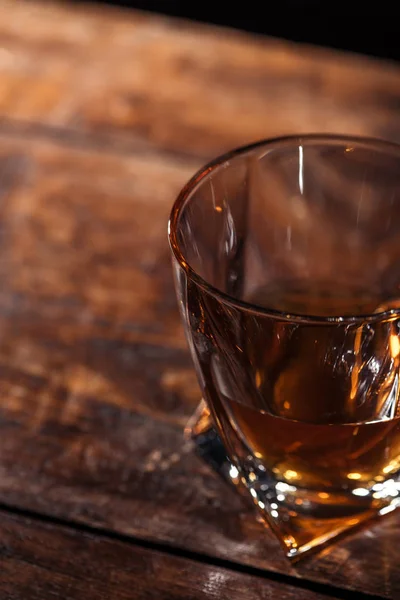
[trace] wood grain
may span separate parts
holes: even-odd
[[[400,68],[395,65],[142,14],[95,7],[0,0],[0,501],[6,505],[121,534],[168,545],[192,553],[278,573],[389,598],[400,597],[399,517],[392,517],[348,538],[294,569],[284,559],[275,541],[238,497],[225,487],[182,441],[182,427],[198,402],[198,390],[177,314],[166,236],[166,222],[175,194],[206,157],[259,138],[296,132],[325,131],[377,135],[400,141]],[[225,577],[216,567],[188,566],[177,559],[150,555],[115,544],[1,515],[0,526],[1,591],[6,598],[81,598],[132,597],[132,578],[118,579],[117,561],[139,562],[146,578],[136,597],[149,597],[155,565],[162,565],[157,597],[188,597],[303,598],[303,591],[259,587],[238,574]],[[86,582],[82,565],[92,573]]]
[[[88,534],[13,516],[0,511],[0,595],[5,600],[42,600],[46,598],[61,598],[65,600],[121,600],[125,599],[184,600],[208,599],[229,600],[263,600],[278,598],[284,600],[323,600],[329,597],[322,594],[217,567],[203,564]]]
[[[28,3],[0,0],[0,114],[5,118],[45,124],[77,131],[82,135],[106,133],[131,142],[136,139],[145,140],[156,147],[208,157],[235,146],[263,138],[291,133],[315,131],[375,135],[400,141],[400,69],[397,65],[285,42],[128,11],[114,11],[98,6],[80,8],[66,4]]]
[[[21,140],[0,136],[0,157],[2,188],[0,291],[0,501],[9,505],[163,543],[194,552],[390,598],[400,584],[396,538],[399,534],[400,519],[391,519],[332,547],[326,554],[293,569],[283,557],[274,538],[256,521],[255,516],[183,443],[182,427],[198,402],[198,390],[177,315],[165,231],[170,200],[193,164],[134,154],[126,157],[75,148],[43,140]]]

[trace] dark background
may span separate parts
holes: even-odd
[[[362,2],[355,0],[330,0],[326,2],[322,0],[264,0],[254,1],[240,0],[228,2],[224,0],[214,0],[214,2],[200,2],[196,0],[177,1],[169,0],[102,0],[106,4],[122,5],[217,24],[288,39],[367,54],[378,57],[400,60],[400,11],[395,0],[389,1]]]

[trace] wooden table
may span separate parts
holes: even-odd
[[[196,405],[199,394],[177,314],[166,237],[167,216],[178,189],[205,160],[232,147],[261,138],[295,132],[325,131],[376,135],[400,141],[400,67],[371,60],[127,11],[72,5],[0,0],[0,396],[0,596],[1,600],[207,599],[287,599],[296,600],[400,598],[400,517],[390,517],[294,567],[283,556],[274,538],[255,520],[254,515],[182,442],[182,427]]]

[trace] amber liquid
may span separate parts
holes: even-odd
[[[374,515],[394,508],[400,491],[400,420],[398,403],[400,346],[396,319],[383,324],[378,318],[376,323],[363,323],[344,331],[318,326],[286,328],[282,323],[259,319],[253,330],[251,321],[240,321],[244,332],[239,344],[224,348],[224,356],[207,364],[207,354],[202,359],[206,394],[222,438],[238,469],[239,477],[290,553],[303,552]],[[257,303],[299,313],[329,316],[343,313],[344,305],[350,314],[366,314],[381,304],[381,299],[353,296],[337,299],[330,294],[299,295],[289,294],[279,297],[263,293],[256,298]],[[228,328],[233,324],[220,313],[212,339],[214,343],[226,344]]]
[[[323,425],[303,423],[277,417],[245,406],[239,403],[224,400],[224,415],[219,414],[219,422],[224,423],[223,434],[231,447],[238,449],[238,438],[246,451],[241,453],[243,482],[252,492],[254,500],[269,523],[276,531],[291,556],[295,556],[372,517],[379,511],[388,512],[394,507],[400,488],[398,473],[400,468],[400,418],[371,423],[339,425]],[[254,457],[253,464],[249,463],[249,456]]]
[[[333,490],[347,491],[363,487],[370,488],[375,484],[383,481],[400,469],[400,416],[390,420],[370,423],[335,425],[322,425],[298,422],[274,416],[245,406],[239,403],[227,401],[226,405],[233,427],[245,441],[246,445],[268,470],[274,473],[278,480],[290,481],[301,486],[323,491],[328,489]]]

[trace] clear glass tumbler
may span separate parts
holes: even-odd
[[[209,439],[214,450],[223,442],[223,458],[213,461],[251,498],[282,543],[288,557],[294,558],[373,516],[389,512],[400,504],[400,335],[400,147],[378,140],[315,135],[266,141],[233,152],[209,164],[186,185],[173,207],[169,230],[179,304],[204,401],[188,428],[200,447]]]

